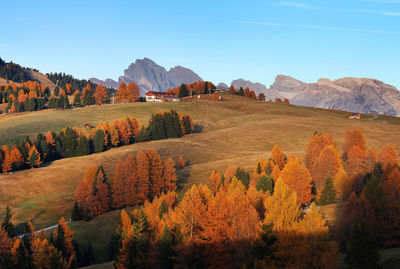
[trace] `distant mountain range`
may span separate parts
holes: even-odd
[[[370,113],[400,116],[400,92],[394,87],[375,79],[350,77],[333,80],[323,78],[314,83],[306,83],[288,76],[278,75],[272,85],[268,88],[263,84],[242,79],[233,80],[231,84],[237,89],[241,87],[253,90],[258,94],[264,93],[266,99],[285,98],[289,99],[291,103],[297,105],[340,110],[370,114]],[[184,83],[192,83],[203,79],[190,69],[180,66],[173,67],[169,71],[147,58],[137,60],[124,71],[124,75],[119,77],[118,82],[111,79],[102,80],[94,78],[89,79],[94,83],[117,89],[121,82],[127,83],[132,82],[136,83],[143,94],[149,91],[161,91],[178,86]],[[55,84],[47,76],[34,69],[23,67],[13,63],[9,65],[0,59],[0,84],[6,84],[15,78],[15,82],[21,82],[18,78],[35,80],[54,90]],[[216,87],[228,89],[228,85],[220,82]]]
[[[163,67],[157,64],[150,59],[146,58],[142,59],[138,59],[133,63],[124,71],[124,75],[119,77],[118,82],[111,79],[102,80],[95,78],[90,79],[92,82],[117,89],[121,82],[129,83],[132,82],[136,83],[143,94],[148,91],[165,91],[166,89],[175,87],[180,85],[183,83],[192,83],[196,81],[202,81],[202,78],[191,70],[187,68],[180,66],[173,67],[168,71]]]
[[[393,86],[384,83],[376,79],[362,78],[354,78],[348,77],[335,80],[321,79],[314,83],[306,83],[288,76],[278,75],[272,85],[268,88],[264,85],[260,83],[255,83],[241,79],[235,80],[231,83],[236,89],[248,87],[253,90],[258,94],[262,92],[266,95],[266,100],[278,98],[282,99],[287,98],[293,104],[297,105],[340,110],[370,114],[368,113],[385,114],[395,116],[400,116],[400,92]]]

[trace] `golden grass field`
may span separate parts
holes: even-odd
[[[369,116],[363,115],[362,120],[348,120],[344,112],[302,107],[284,104],[261,102],[238,96],[224,95],[225,102],[205,101],[157,104],[153,103],[144,103],[94,106],[70,110],[51,110],[0,116],[0,144],[11,144],[17,139],[27,135],[34,138],[38,132],[57,131],[67,126],[77,126],[81,128],[86,122],[95,125],[101,122],[119,119],[127,115],[135,117],[142,123],[146,123],[153,112],[173,109],[191,115],[195,124],[199,126],[199,132],[179,138],[140,143],[113,149],[105,152],[86,156],[58,160],[43,167],[7,174],[0,174],[0,213],[7,205],[11,206],[14,217],[13,222],[17,224],[31,220],[37,229],[54,225],[62,215],[69,219],[73,204],[72,197],[73,191],[83,176],[87,167],[91,165],[103,165],[108,176],[112,176],[113,170],[118,160],[138,151],[150,148],[158,151],[162,157],[172,156],[176,161],[181,154],[190,165],[178,172],[180,186],[186,188],[191,185],[207,181],[212,170],[223,172],[230,163],[252,170],[259,157],[268,158],[270,151],[275,144],[279,145],[287,155],[294,154],[301,158],[306,144],[315,131],[331,133],[341,148],[345,130],[359,127],[364,131],[369,147],[380,148],[384,145],[391,144],[400,151],[400,118],[388,117],[379,117],[374,120],[368,120]],[[76,235],[85,244],[87,239],[96,238],[96,234],[90,235],[91,225],[95,225],[97,229],[112,229],[112,227],[102,227],[101,223],[109,224],[113,221],[96,221],[72,223],[71,227],[76,231]],[[100,219],[109,216],[116,216],[118,212],[112,212]]]

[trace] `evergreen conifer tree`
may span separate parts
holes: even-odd
[[[65,132],[65,136],[63,140],[63,146],[64,154],[63,152],[64,157],[71,157],[75,156],[77,144],[77,135],[75,131],[72,128],[68,127],[67,128]]]
[[[272,196],[274,188],[274,182],[272,178],[272,177],[265,175],[261,175],[258,179],[256,183],[256,188],[257,190],[261,190],[264,192],[269,191],[269,192]]]
[[[366,226],[365,223],[355,224],[353,231],[348,247],[347,254],[345,261],[348,269],[373,269],[379,268],[378,262],[379,260],[379,256],[377,244],[375,240]]]
[[[15,236],[15,228],[13,224],[11,222],[12,215],[9,206],[7,206],[6,209],[6,213],[3,221],[1,225],[3,229],[7,232],[8,236],[11,237]]]
[[[163,231],[162,236],[159,241],[157,247],[157,261],[162,267],[163,268],[174,268],[174,259],[173,259],[176,254],[174,249],[175,241],[172,234],[168,228],[169,227],[165,226]]]
[[[337,202],[336,192],[333,181],[331,177],[328,177],[325,181],[324,185],[319,202],[320,205],[325,205],[332,204]]]
[[[90,150],[89,143],[86,137],[87,136],[81,135],[79,138],[77,147],[76,151],[76,155],[79,156],[83,156],[88,155],[90,154]]]
[[[93,139],[93,143],[94,151],[95,153],[102,152],[104,149],[104,141],[105,143],[104,131],[99,129],[99,130],[96,131],[94,136]]]
[[[73,211],[71,216],[71,220],[74,221],[78,221],[82,219],[81,212],[80,212],[78,204],[75,201]]]

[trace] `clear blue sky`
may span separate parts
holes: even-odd
[[[242,78],[270,85],[277,74],[289,75],[310,83],[322,77],[333,79],[348,76],[376,78],[400,88],[400,0],[369,0],[269,1],[265,0],[231,1],[213,0],[191,1],[168,1],[164,0],[120,1],[83,0],[69,1],[30,1],[0,0],[1,27],[0,42],[0,56],[7,61],[11,60],[22,65],[36,68],[43,72],[66,72],[80,78],[96,77],[101,79],[110,78],[117,79],[134,59],[146,57],[167,68],[179,65],[191,68],[204,79],[217,83],[222,81],[229,84],[233,79]]]

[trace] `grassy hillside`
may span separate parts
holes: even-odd
[[[192,115],[194,122],[197,126],[198,132],[181,138],[140,143],[113,149],[99,154],[59,160],[38,169],[27,170],[9,174],[0,174],[0,213],[8,204],[12,207],[15,223],[22,223],[31,220],[37,228],[54,225],[61,216],[69,218],[72,208],[72,193],[89,165],[103,165],[108,176],[112,175],[116,162],[130,154],[150,148],[158,151],[162,157],[172,156],[176,161],[181,154],[191,164],[178,172],[181,187],[186,188],[192,184],[207,181],[212,170],[223,172],[229,164],[236,164],[251,171],[259,157],[267,158],[274,144],[278,144],[287,155],[293,154],[302,157],[305,146],[312,134],[316,131],[331,133],[341,147],[345,130],[360,127],[365,133],[368,146],[378,148],[390,143],[400,150],[400,118],[380,117],[374,120],[348,120],[344,112],[332,111],[294,106],[285,104],[265,103],[237,96],[226,95],[224,102],[191,102],[158,104],[148,103],[96,106],[64,111],[44,111],[0,116],[0,144],[11,143],[23,136],[35,137],[38,132],[44,133],[48,130],[59,130],[66,126],[76,126],[81,127],[86,123],[96,124],[100,122],[119,119],[126,115],[131,115],[146,124],[152,113],[172,109]],[[91,237],[87,232],[90,223],[80,222],[72,225],[82,242]]]

